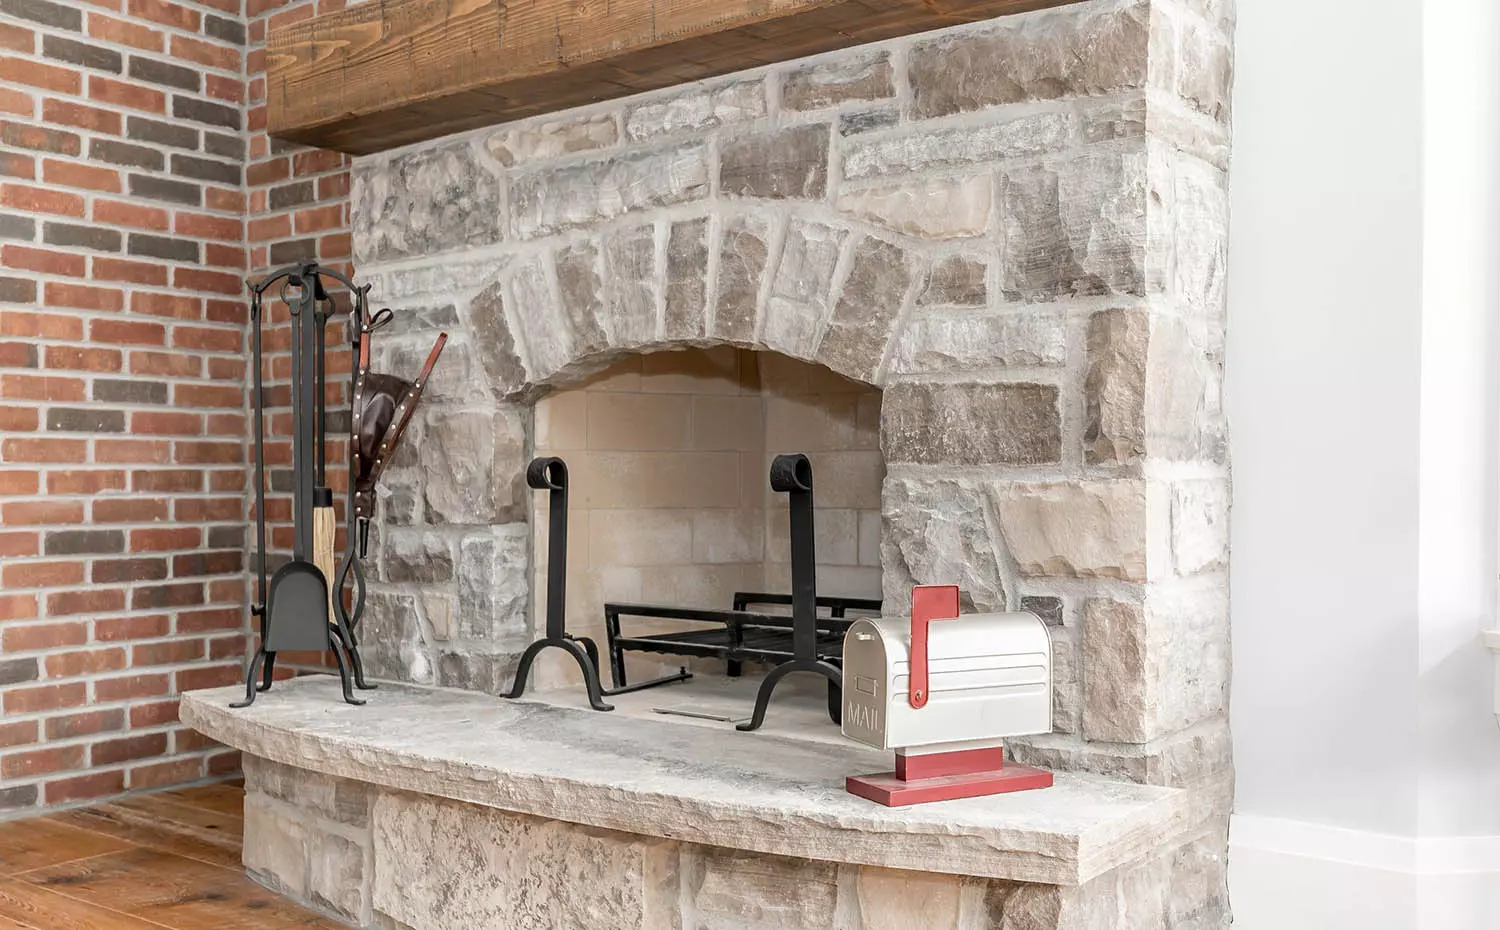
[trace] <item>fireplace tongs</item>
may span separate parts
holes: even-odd
[[[358,530],[359,551],[362,558],[367,552],[369,523],[374,513],[374,492],[377,481],[393,455],[412,417],[435,365],[447,341],[447,333],[440,334],[415,380],[409,381],[391,374],[369,371],[372,333],[391,321],[391,309],[382,309],[371,316],[359,311],[352,317],[354,345],[357,349],[357,366],[351,417],[351,445],[354,509]]]

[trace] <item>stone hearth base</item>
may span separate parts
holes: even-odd
[[[845,743],[742,734],[618,713],[605,715],[539,701],[508,702],[487,696],[385,685],[360,709],[339,703],[334,680],[302,679],[281,683],[245,712],[227,709],[235,689],[191,693],[183,699],[183,720],[246,754],[245,866],[259,881],[359,927],[401,930],[999,930],[1222,930],[1229,924],[1223,864],[1224,826],[1212,798],[1192,789],[1152,787],[1060,772],[1053,789],[889,810],[843,793],[842,775],[874,769],[886,755]]]

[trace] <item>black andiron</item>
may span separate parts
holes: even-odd
[[[599,676],[599,650],[591,638],[574,636],[566,632],[565,605],[568,511],[568,471],[562,459],[554,457],[539,457],[528,463],[527,482],[532,489],[549,491],[549,511],[546,632],[544,637],[531,643],[521,656],[513,686],[506,698],[520,698],[524,693],[531,666],[540,652],[549,646],[562,649],[574,657],[581,668],[591,708],[601,711],[612,711],[614,706],[604,702]]]
[[[252,614],[259,620],[260,644],[247,671],[245,699],[230,706],[246,707],[273,685],[275,660],[279,651],[332,651],[340,673],[344,700],[353,705],[364,704],[352,691],[374,689],[365,681],[356,632],[365,603],[366,585],[360,561],[366,554],[375,483],[408,424],[447,338],[440,335],[418,377],[412,383],[391,375],[369,372],[371,334],[393,317],[387,308],[371,317],[368,301],[369,286],[359,287],[338,271],[305,262],[274,271],[259,282],[250,284],[255,448],[258,587]],[[263,349],[262,345],[263,295],[277,283],[291,319],[292,407],[293,550],[291,558],[267,581],[265,497]],[[315,561],[318,545],[327,546],[326,566],[332,565],[332,523],[324,539],[315,539],[315,513],[323,510],[331,520],[332,492],[327,485],[324,441],[326,334],[327,321],[339,313],[325,286],[328,281],[344,287],[354,300],[349,328],[352,359],[350,461],[345,513],[346,546],[333,584]],[[352,606],[346,607],[342,591],[352,577]]]

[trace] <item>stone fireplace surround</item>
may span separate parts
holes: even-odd
[[[1193,826],[1168,832],[1124,866],[1034,903],[963,909],[950,926],[1220,928],[1228,923],[1223,860],[1232,775],[1228,735],[1227,454],[1219,392],[1223,349],[1231,8],[1213,0],[1095,0],[838,53],[418,145],[356,161],[352,197],[358,272],[399,315],[384,343],[383,368],[409,372],[438,327],[453,335],[380,506],[365,651],[370,670],[384,678],[497,694],[533,630],[531,501],[521,473],[534,447],[531,404],[628,354],[725,345],[781,353],[883,389],[879,445],[885,460],[880,556],[887,613],[904,613],[912,583],[960,583],[967,610],[1034,609],[1050,624],[1056,659],[1055,733],[1010,744],[1017,761],[1185,792]],[[887,927],[876,909],[839,910],[835,923],[782,921],[778,897],[797,893],[790,859],[706,848],[744,882],[732,925]],[[298,777],[339,795],[382,780],[310,763],[303,775],[250,762],[251,813],[296,810]],[[332,902],[263,867],[267,879],[349,917],[399,927],[361,902]],[[556,851],[569,827],[526,820],[510,840]],[[968,896],[973,881],[900,873],[907,887]],[[370,839],[331,816],[329,831],[362,852],[340,862],[371,868]],[[192,709],[183,716],[234,745],[233,730]],[[675,926],[703,908],[689,901],[685,911],[640,926]],[[834,900],[866,893],[836,877]],[[264,842],[290,842],[268,818]],[[702,863],[683,895],[703,894]]]

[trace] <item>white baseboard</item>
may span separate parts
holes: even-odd
[[[1235,815],[1231,821],[1229,878],[1236,930],[1327,930],[1338,927],[1357,927],[1361,930],[1495,930],[1500,927],[1500,836],[1410,838],[1253,815]]]

